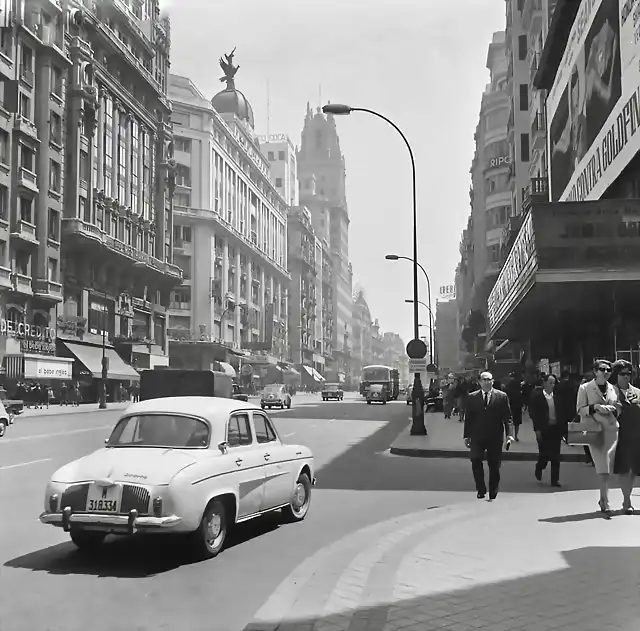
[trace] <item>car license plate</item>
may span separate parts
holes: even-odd
[[[94,484],[90,487],[88,495],[86,508],[87,512],[117,513],[120,501],[120,488],[117,486],[103,487]]]

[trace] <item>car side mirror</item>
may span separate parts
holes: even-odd
[[[225,441],[222,442],[217,445],[222,454],[226,454],[228,450],[228,443]]]

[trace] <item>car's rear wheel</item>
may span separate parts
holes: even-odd
[[[5,434],[7,426],[7,421],[4,419],[0,419],[0,438],[2,438]]]
[[[312,485],[309,476],[305,473],[301,473],[297,481],[293,492],[293,496],[290,504],[281,510],[286,521],[293,522],[302,521],[308,512],[310,506]]]
[[[192,542],[195,554],[200,559],[209,559],[213,558],[219,554],[223,547],[226,539],[228,529],[227,520],[227,512],[223,503],[218,500],[214,500],[207,507],[204,512],[199,528],[191,534]]]
[[[371,404],[372,402],[369,400],[367,400],[367,404]]]
[[[86,551],[88,552],[97,550],[103,543],[106,537],[106,533],[98,531],[72,529],[70,532],[70,537],[72,541],[80,551]]]

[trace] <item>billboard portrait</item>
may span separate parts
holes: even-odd
[[[549,140],[551,200],[579,201],[598,198],[621,171],[625,164],[613,165],[616,140],[611,134],[611,125],[617,127],[615,119],[626,100],[623,96],[634,94],[639,84],[637,72],[629,73],[625,81],[623,70],[636,55],[634,38],[621,38],[620,0],[583,0],[571,32],[566,49],[547,103],[550,124]]]

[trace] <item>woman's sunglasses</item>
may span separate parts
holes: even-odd
[[[600,366],[599,368],[598,366],[598,371],[604,372],[607,373],[611,373],[611,369],[607,367]]]
[[[627,372],[620,372],[619,375],[620,376],[630,377],[631,375],[631,373]]]

